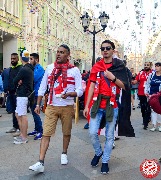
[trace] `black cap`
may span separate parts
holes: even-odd
[[[156,64],[155,62],[155,66],[161,66],[161,62],[157,62]]]

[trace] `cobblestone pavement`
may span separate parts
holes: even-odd
[[[13,139],[12,134],[6,134],[5,132],[12,127],[11,115],[6,113],[4,109],[0,109],[0,113],[3,115],[0,118],[0,180],[19,180],[39,179],[46,180],[66,180],[64,179],[73,180],[105,180],[140,180],[145,179],[140,172],[140,164],[146,159],[158,159],[161,154],[161,132],[156,131],[151,133],[149,130],[143,130],[142,125],[142,120],[140,112],[140,109],[133,110],[131,119],[133,126],[135,130],[136,137],[134,138],[121,137],[120,140],[116,141],[116,148],[112,151],[112,155],[109,163],[110,171],[109,175],[102,175],[100,172],[101,161],[98,167],[94,168],[90,167],[90,162],[93,157],[94,153],[89,139],[88,130],[83,129],[86,121],[81,114],[80,119],[78,124],[74,124],[73,120],[72,138],[68,152],[69,165],[65,166],[60,165],[60,157],[62,150],[62,136],[60,120],[58,123],[56,132],[55,136],[51,138],[50,146],[47,152],[45,162],[45,172],[42,174],[38,174],[34,172],[28,170],[28,167],[37,161],[39,156],[39,151],[40,141],[34,141],[32,137],[29,137],[29,141],[27,144],[19,145],[13,145]],[[32,131],[34,126],[32,115],[29,112],[28,116],[29,124],[29,131]],[[161,173],[154,179],[161,180]],[[104,137],[101,137],[102,146],[103,145]],[[41,114],[42,119],[45,117]],[[149,125],[150,130],[151,125]]]

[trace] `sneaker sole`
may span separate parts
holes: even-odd
[[[105,175],[109,174],[109,172],[101,172],[101,174]]]
[[[27,142],[29,141],[25,142],[22,143],[15,140],[13,143],[17,145],[24,144],[29,143]]]
[[[17,131],[11,131],[9,132],[5,132],[8,133],[15,133]]]
[[[33,139],[36,140],[41,140],[43,138],[36,138],[38,139]]]
[[[61,165],[67,165],[68,163],[69,162],[65,163],[61,163]]]
[[[94,168],[98,166],[98,164],[94,166],[92,165],[90,166]]]
[[[34,171],[32,172],[36,172],[43,173],[44,171],[45,170],[37,171],[29,168],[29,170]]]

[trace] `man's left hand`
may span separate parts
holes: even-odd
[[[22,80],[19,80],[18,85],[21,85],[22,84]]]
[[[66,99],[69,95],[69,93],[65,93],[67,94],[62,94],[61,98],[64,99]]]
[[[108,70],[104,71],[105,78],[106,77],[111,80],[114,80],[115,78],[115,76],[109,71]]]

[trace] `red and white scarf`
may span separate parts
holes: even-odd
[[[57,77],[58,73],[62,74],[62,89],[67,87],[67,69],[69,69],[75,67],[75,66],[69,63],[69,61],[66,63],[62,64],[58,64],[57,61],[54,64],[54,68],[49,78],[49,88],[50,86],[49,91],[49,104],[52,104],[53,92],[55,80],[59,77]]]

